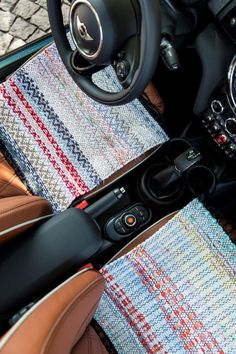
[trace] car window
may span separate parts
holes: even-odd
[[[46,7],[47,0],[0,0],[0,56],[3,56],[8,53],[44,36],[50,32],[50,28],[47,11],[47,5]],[[69,2],[64,0],[63,0],[62,7],[65,23],[68,23],[69,6]]]

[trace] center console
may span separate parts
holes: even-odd
[[[98,269],[115,254],[134,238],[165,216],[182,208],[194,197],[202,197],[214,193],[219,176],[218,163],[213,160],[210,148],[200,141],[190,141],[181,138],[171,140],[160,146],[145,160],[106,188],[102,188],[96,192],[74,201],[69,209],[30,229],[26,235],[18,240],[10,242],[0,249],[1,264],[0,273],[1,291],[0,296],[0,324],[6,318],[11,318],[11,323],[18,319],[30,303],[36,301],[80,268],[91,262]]]
[[[227,78],[228,76],[227,82],[224,86],[222,90],[214,94],[209,103],[208,109],[205,112],[202,118],[202,122],[205,128],[211,139],[221,150],[224,154],[226,156],[233,161],[236,161],[236,56],[232,62],[229,68]]]

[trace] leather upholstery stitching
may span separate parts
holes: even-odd
[[[4,210],[3,208],[3,213],[0,208],[0,219],[1,217],[1,216],[11,214],[11,212],[15,211],[22,208],[23,210],[25,206],[27,206],[31,205],[36,204],[43,201],[43,202],[47,203],[47,201],[43,199],[39,199],[35,200],[35,199],[32,201],[28,202],[23,205],[19,205],[15,207],[13,207],[10,209]],[[31,198],[30,195],[29,197]]]
[[[25,194],[22,194],[23,197],[25,195],[26,196],[29,194],[26,194],[26,190],[24,193],[24,190],[15,185],[12,184],[13,181],[17,178],[19,177],[16,175],[15,175],[9,180],[11,181],[5,182],[5,180],[3,180],[4,184],[2,187],[1,189],[0,187],[0,192],[2,192],[7,188],[10,186],[15,187],[13,188],[19,191],[20,192]],[[24,187],[23,181],[22,184]]]

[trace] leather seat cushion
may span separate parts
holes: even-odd
[[[87,328],[98,305],[101,296],[104,290],[104,278],[97,272],[91,269],[81,271],[63,283],[40,301],[29,311],[16,324],[3,338],[0,342],[0,354],[6,354],[70,354],[76,344],[83,336]],[[100,342],[96,341],[94,333],[90,328],[86,333],[85,341],[78,345],[86,345],[89,337],[89,343],[99,345],[96,349],[96,353],[107,353],[97,351],[101,349]],[[80,353],[76,348],[76,354]]]

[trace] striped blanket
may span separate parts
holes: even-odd
[[[148,240],[121,258],[103,268],[102,273],[106,280],[106,288],[95,317],[96,320],[108,336],[119,354],[168,353],[172,354],[193,353],[236,354],[236,247],[215,220],[199,201],[194,200]]]
[[[0,133],[2,142],[11,156],[23,179],[34,194],[47,198],[53,205],[55,212],[63,210],[71,203],[73,199],[90,191],[129,162],[155,146],[167,140],[167,136],[156,121],[149,114],[138,100],[121,107],[108,107],[95,102],[84,94],[76,85],[67,72],[60,58],[55,45],[51,45],[27,63],[4,83],[0,85]],[[95,75],[94,81],[105,89],[115,91],[119,88],[113,69],[109,68]]]

